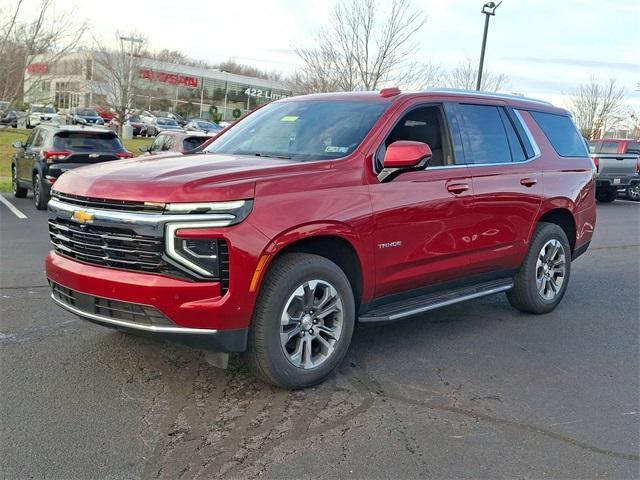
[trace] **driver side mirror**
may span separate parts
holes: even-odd
[[[413,141],[400,140],[394,142],[388,146],[383,160],[383,170],[377,175],[380,182],[390,180],[396,175],[404,171],[420,169],[424,168],[431,158],[432,154],[430,146],[426,143]]]
[[[25,148],[25,146],[22,141],[18,140],[12,144],[13,148],[17,149],[21,149]]]

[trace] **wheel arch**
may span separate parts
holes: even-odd
[[[307,253],[321,256],[335,263],[344,272],[352,286],[357,309],[367,292],[367,280],[368,270],[360,252],[363,246],[359,237],[347,226],[343,224],[327,223],[301,226],[283,233],[270,242],[263,255],[269,257],[260,275],[260,287],[265,274],[276,259],[288,253]]]
[[[541,212],[537,220],[536,224],[542,222],[557,224],[565,232],[571,248],[571,252],[575,251],[577,236],[577,227],[575,217],[570,205],[555,205]]]

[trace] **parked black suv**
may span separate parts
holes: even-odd
[[[12,145],[16,150],[12,160],[12,182],[13,192],[16,197],[25,198],[29,189],[33,190],[36,208],[45,210],[49,200],[51,187],[63,172],[88,164],[133,157],[132,153],[125,149],[116,133],[106,129],[69,126],[63,127],[55,125],[40,125],[33,130],[24,144],[18,140]]]

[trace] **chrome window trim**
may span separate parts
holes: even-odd
[[[218,221],[204,221],[202,222],[190,222],[170,223],[166,225],[165,244],[165,250],[168,256],[182,265],[199,274],[206,277],[211,277],[212,273],[192,262],[187,258],[181,255],[175,248],[175,234],[178,229],[192,229],[213,228],[227,226],[227,223]]]
[[[150,325],[143,325],[126,321],[113,319],[109,317],[91,313],[79,309],[69,305],[61,301],[51,293],[51,298],[56,304],[70,312],[84,318],[111,325],[115,327],[121,327],[157,333],[201,334],[217,334],[219,330],[211,329],[200,329],[184,327],[166,327]]]

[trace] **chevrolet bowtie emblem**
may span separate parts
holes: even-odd
[[[91,222],[95,215],[84,210],[75,210],[73,213],[72,218],[78,222],[82,224],[83,223]]]
[[[94,153],[92,153],[88,155],[90,159],[91,158],[97,158],[101,155]]]

